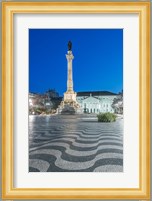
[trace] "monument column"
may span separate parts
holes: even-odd
[[[67,90],[64,94],[64,103],[66,102],[73,103],[73,101],[76,102],[76,94],[73,89],[73,76],[72,76],[73,74],[72,69],[73,71],[72,66],[72,62],[74,58],[72,51],[72,43],[70,40],[68,43],[68,50],[66,55],[67,63]]]
[[[67,63],[67,68],[68,66],[67,73],[67,92],[73,92],[73,78],[72,73],[73,75],[72,70],[72,61],[74,58],[74,57],[71,50],[67,52],[69,53],[67,55],[66,53]]]
[[[73,87],[73,81],[72,62],[74,58],[73,54],[72,53],[72,43],[70,40],[68,43],[68,50],[66,55],[67,63],[67,90],[64,94],[64,99],[60,104],[58,108],[58,113],[61,114],[78,114],[82,113],[82,109],[83,110],[78,103],[76,99],[77,94],[75,93]]]

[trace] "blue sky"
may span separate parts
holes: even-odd
[[[123,29],[30,29],[29,32],[29,91],[32,92],[43,93],[49,89],[55,88],[58,93],[62,96],[66,90],[67,86],[67,61],[65,56],[67,52],[67,44],[70,39],[72,42],[72,51],[74,56],[73,65],[73,71],[74,91],[109,91],[117,93],[123,89]]]

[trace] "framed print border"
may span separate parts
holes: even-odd
[[[37,2],[2,2],[2,199],[149,199],[150,197],[150,2],[78,2]],[[13,158],[15,157],[13,153],[13,143],[14,122],[13,115],[14,117],[13,109],[14,105],[13,100],[14,95],[13,90],[14,77],[13,64],[13,18],[16,13],[36,14],[47,13],[104,13],[108,14],[115,13],[127,13],[125,14],[135,13],[139,14],[139,64],[139,126],[140,124],[139,133],[139,188],[16,188],[13,186],[14,174],[14,163]]]

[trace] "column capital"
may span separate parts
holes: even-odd
[[[66,57],[68,61],[70,61],[74,59],[74,57],[72,53],[72,51],[68,51],[68,54],[66,54]]]

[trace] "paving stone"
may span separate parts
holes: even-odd
[[[91,172],[123,172],[123,119],[119,119],[115,122],[109,123],[102,123],[97,122],[97,118],[90,117],[87,115],[55,115],[51,116],[29,116],[29,171],[32,172]]]

